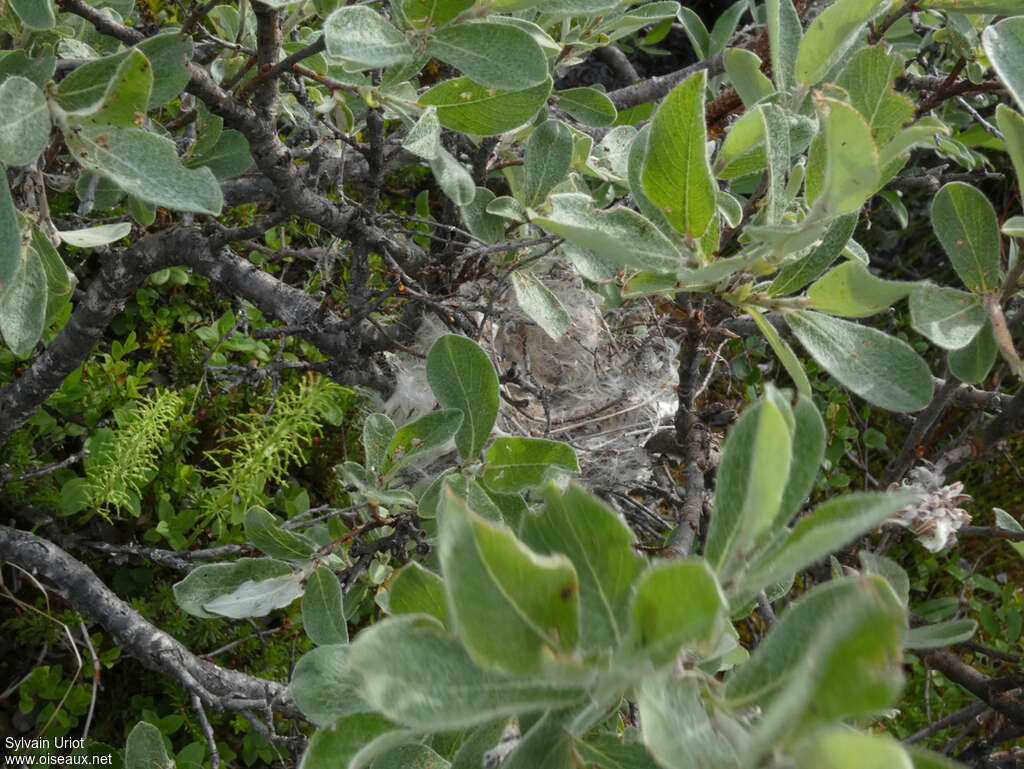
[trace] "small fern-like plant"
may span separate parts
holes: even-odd
[[[61,512],[71,514],[87,507],[94,509],[109,520],[112,513],[119,516],[127,512],[139,516],[141,493],[157,472],[157,464],[172,426],[182,413],[185,403],[184,395],[168,390],[158,390],[150,397],[144,397],[135,402],[134,407],[116,411],[117,430],[105,428],[96,431],[85,445],[92,453],[85,463],[86,476],[72,481],[64,487]]]
[[[215,467],[205,473],[217,486],[208,492],[206,503],[208,518],[230,512],[232,523],[240,523],[246,510],[253,505],[267,501],[263,491],[268,483],[280,483],[285,477],[288,467],[304,460],[304,449],[314,436],[320,436],[324,422],[339,424],[344,405],[352,401],[353,392],[322,378],[307,375],[297,386],[284,390],[278,397],[269,413],[250,413],[234,417],[234,434],[227,439],[225,446],[206,453],[206,457]]]

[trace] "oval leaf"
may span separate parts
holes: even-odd
[[[0,86],[0,113],[3,117],[0,121],[0,162],[16,166],[27,165],[37,158],[49,142],[50,118],[45,96],[37,85],[24,77],[10,76]]]
[[[455,436],[456,445],[462,458],[475,457],[482,449],[492,430],[499,407],[499,387],[497,373],[486,353],[474,342],[467,338],[449,334],[439,338],[428,353],[426,372],[429,385],[442,408],[462,410],[463,420]]]
[[[495,440],[486,453],[483,481],[488,488],[497,493],[513,493],[536,486],[543,482],[552,469],[571,472],[579,472],[577,457],[572,447],[566,444],[545,439],[520,437],[502,437]]]
[[[506,526],[492,524],[471,511],[463,500],[445,488],[440,533],[440,559],[449,599],[449,616],[457,634],[474,660],[487,669],[515,673],[539,672],[543,659],[558,651],[569,652],[575,648],[579,624],[579,581],[571,561],[565,555],[539,555],[523,545]]]
[[[530,88],[515,91],[491,89],[466,77],[461,77],[438,84],[420,96],[420,103],[424,106],[435,105],[440,122],[445,126],[464,133],[480,136],[489,136],[503,133],[518,127],[529,121],[543,105],[551,91],[551,79]]]
[[[342,590],[337,576],[327,566],[319,566],[309,578],[301,603],[303,626],[308,637],[319,646],[347,643],[349,638],[344,610]]]
[[[822,80],[855,42],[864,25],[881,5],[882,0],[837,0],[818,15],[808,28],[800,44],[796,65],[796,75],[800,84],[806,89]]]
[[[562,109],[581,123],[591,126],[600,127],[612,126],[617,116],[616,108],[609,98],[602,92],[593,87],[581,87],[559,91],[554,94],[555,103]]]
[[[783,415],[772,402],[763,400],[746,409],[728,434],[719,470],[714,510],[705,547],[705,556],[713,568],[722,573],[745,546],[755,541],[773,521],[781,503],[791,463],[791,436]]]
[[[587,195],[575,193],[558,193],[550,196],[551,212],[546,216],[533,217],[533,223],[565,238],[571,242],[610,260],[615,264],[674,274],[682,264],[682,255],[672,243],[651,221],[629,209],[620,206],[608,210],[597,208],[593,199]]]
[[[188,613],[201,618],[211,619],[217,616],[206,611],[203,607],[206,603],[222,595],[229,594],[247,581],[258,581],[292,574],[291,568],[284,562],[268,558],[241,558],[234,562],[204,565],[195,569],[173,586],[174,597],[179,606]]]
[[[530,136],[524,152],[524,198],[528,206],[534,206],[544,200],[551,188],[564,179],[572,162],[573,144],[572,136],[568,128],[560,121],[548,120],[537,127]]]
[[[915,289],[915,283],[885,280],[874,276],[859,262],[849,261],[831,270],[809,288],[808,295],[812,307],[820,312],[847,317],[865,317],[884,311]]]
[[[67,231],[57,231],[58,235],[63,242],[69,245],[81,248],[92,248],[109,244],[127,236],[131,231],[131,224],[126,222],[121,223],[100,225],[86,229]]]
[[[1002,21],[997,24],[986,27],[981,36],[982,46],[993,66],[1016,100],[1020,108],[1024,109],[1024,16],[1018,15]],[[1018,4],[1012,13],[1019,13],[1021,9]],[[998,13],[1003,11],[986,11]]]
[[[456,637],[446,632],[435,619],[421,615],[408,615],[384,620],[363,631],[352,645],[349,667],[364,680],[363,697],[384,715],[408,726],[426,731],[442,731],[464,728],[502,717],[552,707],[565,707],[581,700],[584,695],[583,689],[554,680],[551,676],[533,677],[490,672],[476,666]]]
[[[296,663],[289,689],[298,706],[310,721],[318,725],[328,724],[337,719],[357,713],[367,712],[372,709],[358,696],[362,683],[360,678],[350,670],[348,664],[350,648],[346,643],[318,647],[303,655]]]
[[[794,334],[818,363],[846,387],[869,402],[891,411],[919,411],[927,406],[933,394],[933,382],[929,368],[907,343],[874,329],[809,311],[786,314],[786,320]]]
[[[231,593],[223,594],[203,604],[203,609],[213,614],[238,619],[267,616],[274,609],[286,607],[303,592],[301,574],[293,573],[288,575],[259,581],[250,580],[243,583]]]
[[[211,171],[207,168],[187,169],[179,162],[174,143],[170,140],[136,128],[84,126],[68,133],[65,138],[69,147],[81,165],[108,178],[127,192],[142,200],[172,209],[218,215],[223,205],[223,199],[220,187]]]
[[[327,53],[331,56],[342,59],[361,69],[380,68],[411,61],[415,58],[415,51],[404,35],[377,12],[366,6],[350,6],[337,9],[328,16],[324,23],[324,34]]]
[[[643,163],[642,182],[647,197],[664,212],[667,219],[676,229],[695,239],[705,232],[715,212],[717,188],[707,159],[705,111],[706,70],[700,70],[675,88],[662,103],[654,117],[647,144],[647,153]]]
[[[40,256],[32,245],[21,249],[20,242],[15,255],[21,255],[14,273],[0,292],[0,331],[6,344],[16,356],[28,355],[42,336],[45,321],[48,289],[47,277]]]
[[[944,186],[936,195],[931,208],[931,219],[933,228],[959,277],[972,292],[981,293],[998,288],[1000,281],[1000,238],[998,221],[992,205],[981,191],[969,184],[962,182],[951,182]]]
[[[495,89],[520,90],[542,83],[548,76],[547,61],[543,51],[528,32],[509,25],[484,22],[469,22],[441,28],[427,43],[427,53],[453,66],[476,83]]]
[[[935,286],[922,286],[911,293],[909,305],[912,327],[941,348],[953,350],[962,348],[973,340],[988,319],[980,298],[977,295],[951,288]]]

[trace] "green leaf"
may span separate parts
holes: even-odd
[[[781,91],[793,91],[797,84],[796,72],[798,52],[803,34],[801,23],[791,0],[767,0],[766,5],[767,26],[771,50],[772,71],[776,86]]]
[[[571,323],[571,318],[553,293],[532,273],[517,271],[512,274],[512,281],[518,304],[525,314],[542,328],[552,339],[557,340],[567,331]]]
[[[932,376],[926,364],[907,343],[874,329],[809,311],[786,314],[787,322],[797,338],[820,365],[846,387],[869,402],[890,411],[909,412],[921,410],[930,402],[933,392]]]
[[[205,604],[219,596],[229,594],[248,581],[260,581],[292,574],[291,568],[284,562],[268,558],[241,558],[233,562],[203,565],[196,568],[173,586],[174,597],[179,606],[188,613],[201,618],[212,619],[218,616],[208,612],[203,608]]]
[[[10,0],[11,7],[26,28],[32,30],[50,30],[56,23],[53,6],[51,0]]]
[[[570,769],[573,765],[570,755],[570,737],[563,722],[564,716],[547,710],[522,736],[511,753],[499,764],[504,769]],[[489,766],[482,762],[481,766]]]
[[[659,107],[652,121],[642,173],[643,188],[648,198],[664,212],[669,222],[678,230],[695,239],[705,232],[715,212],[717,188],[707,159],[705,111],[706,70],[700,70],[671,91]]]
[[[532,222],[618,265],[631,266],[660,272],[675,273],[682,263],[681,253],[664,234],[648,219],[627,208],[598,209],[590,196],[576,193],[556,193],[548,198],[552,211],[546,216],[533,217]]]
[[[386,471],[388,450],[397,428],[385,414],[375,413],[368,416],[364,422],[362,440],[364,451],[366,469],[377,474],[381,474]]]
[[[963,619],[943,622],[912,628],[907,631],[904,641],[904,648],[917,650],[944,647],[963,642],[969,640],[977,630],[978,623],[971,619]]]
[[[531,673],[540,671],[542,660],[552,652],[570,652],[576,645],[579,627],[579,581],[571,561],[563,554],[539,555],[523,545],[506,526],[492,524],[469,510],[464,501],[445,488],[439,547],[441,565],[449,600],[449,616],[457,634],[476,663],[491,670],[515,673]]]
[[[890,705],[902,686],[901,641],[905,623],[904,609],[882,577],[836,578],[811,590],[788,607],[746,664],[737,669],[725,686],[726,703],[732,708],[747,709],[758,706],[768,719],[782,721],[784,731],[798,725],[806,709],[813,707],[815,717],[827,719],[872,714]]]
[[[871,130],[872,138],[878,147],[893,139],[903,124],[911,120],[914,115],[914,105],[904,95],[893,93],[892,86],[894,80],[903,72],[905,63],[903,57],[881,45],[876,45],[859,50],[844,68],[838,79],[838,84],[849,93],[851,105],[865,118]]]
[[[762,315],[758,308],[747,306],[746,309],[777,356],[799,392],[809,396],[811,392],[811,386],[802,364],[793,351],[789,344],[782,338],[774,327]]]
[[[981,36],[982,46],[992,65],[1017,102],[1018,106],[1024,109],[1024,16],[1014,16],[984,29]],[[1019,5],[1012,13],[1020,12]]]
[[[318,647],[304,654],[295,665],[289,689],[296,703],[305,716],[315,724],[322,726],[355,713],[367,712],[372,709],[360,697],[361,679],[348,668],[350,646],[345,643]]]
[[[1003,104],[998,104],[996,110],[997,125],[1004,136],[1007,149],[1012,161],[1018,181],[1018,187],[1024,187],[1024,116]]]
[[[189,81],[190,75],[185,63],[192,51],[192,42],[175,32],[169,32],[146,39],[133,48],[87,62],[70,73],[61,82],[57,90],[58,99],[65,110],[74,111],[87,109],[103,98],[109,84],[123,61],[135,50],[142,52],[152,67],[153,80],[147,109],[153,109],[177,96]]]
[[[995,523],[997,527],[1014,532],[1024,531],[1024,527],[1012,516],[1004,510],[1000,508],[993,508],[993,512],[995,517]],[[1024,558],[1024,543],[1008,541],[1007,543]]]
[[[951,373],[963,382],[970,384],[978,384],[986,378],[995,360],[998,350],[990,320],[986,319],[986,322],[976,336],[965,346],[957,350],[952,350],[948,353],[947,360]]]
[[[841,255],[856,227],[858,219],[857,214],[848,214],[838,218],[831,224],[818,245],[808,254],[795,261],[785,264],[766,292],[773,295],[789,294],[799,290],[818,277]]]
[[[414,27],[421,28],[428,26],[440,27],[452,20],[462,12],[473,5],[473,0],[402,0],[399,4],[402,16]]]
[[[756,54],[745,49],[731,48],[725,51],[723,55],[723,61],[728,78],[746,107],[751,107],[763,98],[774,93],[775,89],[770,80],[760,71],[761,61]]]
[[[796,63],[796,76],[800,84],[805,90],[821,81],[855,43],[866,22],[872,17],[883,0],[837,0],[818,15],[808,28],[800,45]]]
[[[74,122],[95,125],[111,125],[130,127],[138,125],[146,112],[154,82],[153,69],[148,59],[139,49],[132,48],[119,63],[117,68],[106,86],[102,99],[85,109],[71,114]]]
[[[471,175],[455,157],[446,150],[441,149],[437,157],[430,162],[431,169],[441,189],[457,206],[463,206],[472,202],[475,198],[476,188]]]
[[[408,740],[411,734],[407,731],[396,729],[395,724],[375,713],[357,713],[340,718],[334,722],[320,726],[310,739],[299,765],[299,769],[325,769],[330,766],[348,769],[365,766],[374,755],[378,755],[387,749]],[[366,760],[360,760],[360,754],[380,739],[386,740],[384,746],[379,745]]]
[[[473,200],[461,207],[462,218],[471,233],[486,243],[495,243],[502,240],[505,228],[505,223],[501,218],[487,212],[487,205],[495,199],[495,194],[485,187],[476,187]]]
[[[865,573],[882,576],[892,589],[902,605],[906,607],[909,603],[910,583],[908,574],[898,563],[886,557],[877,555],[867,550],[860,550],[857,555]]]
[[[658,667],[670,664],[683,646],[700,649],[704,654],[713,651],[727,616],[725,600],[714,574],[704,559],[693,558],[683,561],[662,562],[654,565],[640,576],[634,592],[631,607],[631,630],[625,651],[627,659],[640,658]]]
[[[708,54],[713,55],[723,50],[733,36],[740,19],[748,9],[748,3],[744,0],[738,0],[720,13],[713,26],[709,36]]]
[[[1017,0],[919,0],[914,4],[922,9],[929,9],[951,11],[967,14],[973,13],[996,14],[1004,14],[1011,15],[1019,13],[1020,6]]]
[[[215,144],[205,152],[193,154],[186,162],[189,167],[203,166],[209,168],[218,180],[231,178],[248,170],[253,164],[253,159],[250,153],[248,141],[242,133],[233,129],[229,129],[221,132]]]
[[[588,126],[603,127],[611,126],[615,121],[617,114],[616,108],[609,98],[602,92],[592,87],[580,87],[554,92],[553,97],[554,103],[578,121]]]
[[[979,296],[952,288],[928,285],[916,287],[910,296],[909,306],[913,328],[937,345],[947,350],[956,350],[964,347],[974,339],[982,327],[989,321]]]
[[[69,302],[78,279],[70,272],[57,251],[46,237],[37,228],[33,228],[31,244],[36,251],[40,258],[46,275],[47,293],[44,327],[50,325]]]
[[[819,731],[809,740],[805,740],[795,752],[796,765],[803,769],[914,769],[914,765],[900,743],[887,735],[859,733],[844,727],[832,726]]]
[[[428,614],[435,617],[444,625],[448,625],[448,615],[444,583],[440,576],[426,569],[418,563],[412,561],[396,573],[392,580],[389,591],[389,609],[392,614]]]
[[[363,678],[362,696],[384,715],[413,728],[428,731],[442,731],[469,727],[503,717],[554,707],[568,707],[584,697],[583,689],[546,675],[534,677],[486,671],[474,664],[463,645],[434,619],[421,615],[406,615],[379,622],[361,633],[353,644],[350,659],[351,668]]]
[[[686,6],[679,6],[678,17],[698,59],[707,58],[710,45],[710,35],[699,15],[693,10]]]
[[[492,430],[499,407],[499,388],[497,374],[486,353],[473,341],[457,335],[444,335],[435,342],[428,354],[426,372],[428,383],[443,409],[460,409],[465,417],[455,437],[455,442],[461,456],[466,459],[476,456],[482,449]]]
[[[983,293],[1000,287],[1000,238],[998,221],[993,207],[984,194],[974,186],[961,182],[950,182],[940,189],[934,199],[931,209],[932,226],[959,277],[970,290],[976,293]]]
[[[82,166],[105,176],[129,193],[142,200],[173,209],[218,215],[223,205],[223,199],[219,185],[209,168],[190,170],[180,164],[173,141],[139,129],[108,126],[83,126],[72,130],[64,136],[68,146]]]
[[[580,582],[581,633],[580,648],[584,651],[595,649],[615,649],[628,633],[630,598],[635,580],[643,568],[644,560],[633,548],[636,537],[615,512],[573,483],[563,494],[552,483],[544,489],[546,505],[542,514],[526,516],[519,534],[527,545],[537,552],[547,554],[562,553],[572,561]]]
[[[780,108],[771,104],[758,106],[757,110],[761,116],[765,130],[765,147],[768,166],[769,180],[766,197],[764,225],[776,225],[781,222],[789,201],[786,186],[786,178],[790,168],[789,160],[790,156],[789,128],[785,112]]]
[[[704,554],[713,568],[721,574],[745,546],[757,540],[768,528],[778,512],[789,473],[791,457],[791,437],[786,422],[778,408],[771,401],[760,401],[746,408],[728,435],[719,469],[715,503]]]
[[[124,769],[174,769],[176,763],[167,753],[160,730],[154,725],[144,721],[139,721],[129,734],[125,744],[124,761]]]
[[[38,86],[24,77],[10,76],[0,86],[0,113],[4,116],[0,123],[0,163],[17,166],[26,165],[34,161],[45,148],[49,141],[50,127],[50,118],[45,96]]]
[[[825,451],[827,435],[824,422],[809,393],[801,393],[792,409],[794,420],[792,431],[792,459],[789,472],[778,513],[771,527],[771,531],[778,531],[792,519],[812,491]]]
[[[310,557],[318,548],[315,542],[305,535],[281,529],[277,518],[264,509],[254,506],[246,512],[244,523],[246,537],[253,545],[269,557],[297,561],[303,561]]]
[[[619,4],[618,0],[546,0],[542,3],[536,1],[532,4],[543,8],[544,12],[548,14],[562,16],[588,15],[595,14],[614,8]]]
[[[404,35],[377,12],[366,6],[348,6],[333,11],[324,22],[324,37],[328,55],[345,61],[359,69],[380,68],[415,60],[415,51]]]
[[[876,190],[880,181],[877,149],[871,137],[870,128],[860,113],[844,102],[829,98],[816,98],[816,104],[823,131],[825,144],[825,176],[820,201],[828,213],[838,215],[857,211]]]
[[[439,411],[430,412],[411,423],[405,425],[396,431],[388,447],[384,466],[386,475],[390,476],[412,463],[439,450],[452,438],[457,436],[465,420],[465,412],[458,408],[446,408]]]
[[[16,356],[26,356],[32,351],[42,335],[46,318],[48,282],[41,258],[33,246],[29,245],[23,248],[19,243],[14,254],[18,260],[14,273],[0,291],[0,333],[5,343]]]
[[[308,637],[319,646],[347,643],[349,638],[343,603],[342,589],[337,576],[327,567],[321,565],[310,575],[301,603],[303,626]]]
[[[917,283],[885,280],[874,276],[859,262],[850,261],[835,267],[812,285],[807,292],[811,307],[821,312],[847,317],[865,317],[884,311],[901,299],[917,289]]]
[[[898,161],[908,154],[916,146],[934,147],[936,142],[932,139],[938,134],[949,135],[950,130],[944,123],[933,117],[923,117],[911,125],[899,131],[889,143],[880,148],[879,157],[879,168],[887,171]]]
[[[528,206],[534,206],[544,200],[551,189],[565,178],[572,160],[573,144],[572,136],[565,124],[555,120],[547,120],[539,125],[530,136],[525,148],[524,157],[524,187],[523,191],[524,203]]]
[[[586,743],[579,738],[574,738],[573,749],[585,762],[587,766],[593,765],[607,769],[657,769],[658,765],[642,744],[624,742],[617,734],[599,733],[594,735],[588,735]]]
[[[489,88],[515,91],[535,86],[548,78],[547,60],[542,49],[528,32],[513,26],[482,21],[471,21],[440,29],[427,42],[426,53],[453,66],[473,81]]]
[[[650,752],[664,769],[690,769],[694,767],[713,767],[721,769],[738,766],[741,762],[736,748],[710,718],[706,710],[697,682],[692,679],[678,681],[670,670],[654,676],[645,677],[638,687],[636,696],[644,742]]]
[[[419,743],[409,743],[395,748],[374,759],[370,769],[449,769],[450,764],[437,753],[426,745]]]
[[[543,482],[553,470],[576,473],[580,471],[575,451],[567,444],[540,438],[514,437],[499,437],[489,447],[485,455],[483,481],[488,488],[497,493],[513,493],[536,486]]]
[[[474,82],[467,77],[460,77],[438,84],[421,95],[418,103],[424,106],[435,105],[441,123],[454,130],[478,136],[489,136],[504,133],[520,126],[529,121],[542,107],[551,91],[551,79],[530,88],[515,91],[492,89]]]
[[[731,179],[741,177],[764,169],[767,164],[767,155],[765,147],[765,128],[760,112],[753,110],[748,110],[732,125],[716,157],[714,171],[717,177],[723,179]]]
[[[911,756],[913,763],[913,769],[964,769],[964,765],[936,752],[912,744],[904,746],[904,750]]]
[[[237,619],[266,616],[272,610],[288,606],[296,598],[302,595],[301,574],[293,573],[288,575],[264,580],[251,580],[243,583],[230,593],[222,594],[203,604],[203,609],[211,613]]]
[[[80,248],[93,248],[109,244],[126,237],[131,231],[131,224],[126,222],[121,223],[100,225],[79,230],[62,231],[58,229],[57,233],[63,243]]]
[[[853,540],[874,528],[914,500],[913,494],[907,492],[885,493],[852,493],[828,500],[820,505],[809,515],[801,519],[785,539],[781,546],[775,547],[752,560],[742,578],[744,596],[752,596],[769,584],[780,581],[828,554],[839,550]]]

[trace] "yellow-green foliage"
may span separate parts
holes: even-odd
[[[303,449],[315,435],[320,435],[323,421],[334,422],[353,399],[355,392],[322,378],[305,377],[297,386],[282,390],[268,413],[250,413],[234,417],[234,434],[225,441],[227,446],[205,454],[216,467],[206,474],[218,485],[209,497],[208,508],[210,513],[232,512],[232,523],[238,523],[250,505],[265,501],[264,490],[268,482],[281,483],[289,466],[304,459]]]
[[[173,423],[181,414],[185,401],[181,394],[168,390],[158,390],[153,396],[139,399],[135,409],[120,417],[118,429],[102,436],[86,466],[85,493],[89,505],[97,508],[102,514],[107,515],[112,511],[119,514],[127,510],[138,515],[138,500],[143,489],[157,469],[157,463]]]

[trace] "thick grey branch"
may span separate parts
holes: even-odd
[[[106,587],[90,569],[53,543],[34,534],[0,525],[0,560],[12,562],[46,580],[80,614],[104,627],[120,648],[147,668],[169,676],[187,691],[198,696],[204,704],[220,710],[238,711],[254,707],[269,707],[286,717],[303,718],[284,684],[222,668],[195,655],[170,635],[152,625]]]

